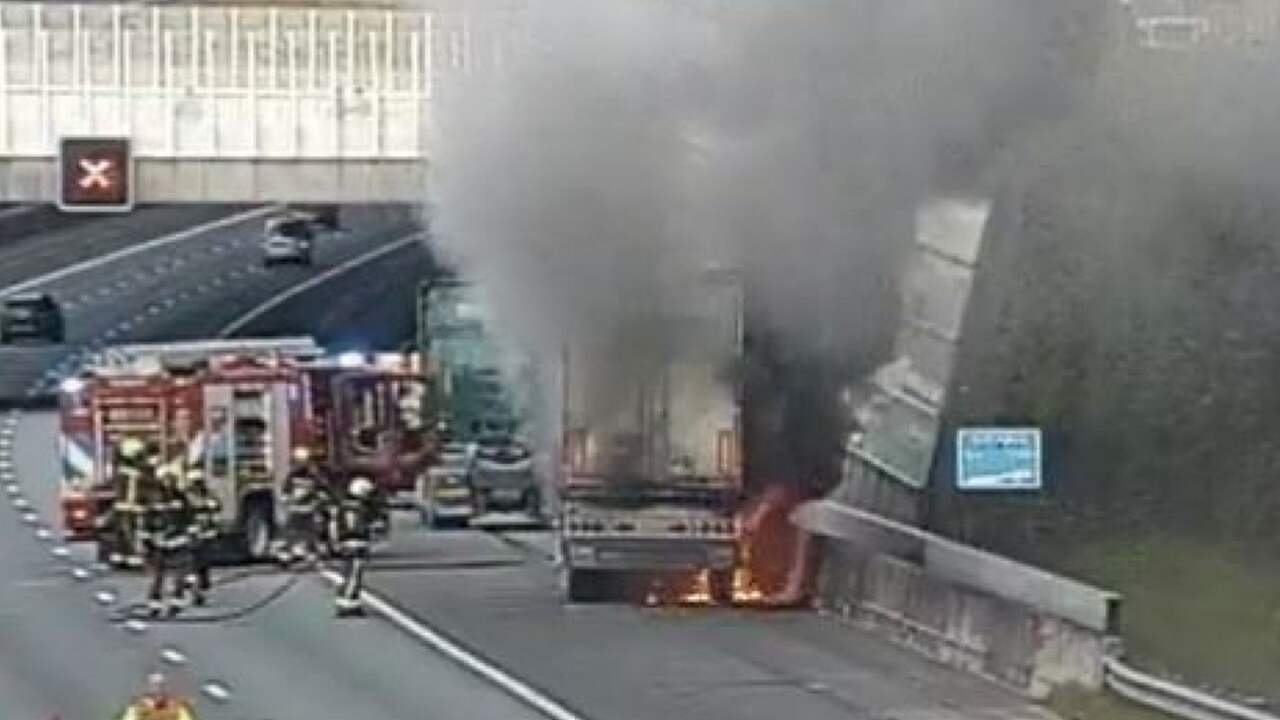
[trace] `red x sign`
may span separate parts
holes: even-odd
[[[133,197],[131,182],[132,158],[129,138],[112,137],[63,137],[60,142],[60,156],[59,161],[60,183],[59,208],[69,212],[121,212],[131,210]]]

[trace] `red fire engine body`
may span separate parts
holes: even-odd
[[[130,504],[136,489],[122,485],[113,464],[117,445],[126,437],[138,438],[159,452],[158,462],[182,470],[201,468],[211,491],[221,502],[223,533],[238,544],[241,553],[254,558],[267,557],[284,508],[278,497],[296,450],[303,447],[331,477],[341,481],[357,473],[370,477],[387,496],[413,489],[433,453],[422,421],[426,379],[412,356],[343,357],[340,361],[328,360],[309,338],[274,340],[245,340],[127,346],[109,349],[80,377],[63,384],[59,446],[63,469],[61,501],[65,531],[70,539],[98,539],[101,558],[113,556],[112,532],[103,532],[102,522],[117,499]]]

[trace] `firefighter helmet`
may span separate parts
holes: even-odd
[[[350,484],[348,488],[348,493],[355,498],[365,498],[372,494],[374,490],[374,485],[367,477],[356,477]]]
[[[124,459],[129,460],[133,460],[139,458],[145,449],[145,445],[141,440],[131,437],[125,437],[118,446],[120,456]]]

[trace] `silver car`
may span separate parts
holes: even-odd
[[[269,266],[279,263],[293,263],[307,265],[313,264],[313,246],[315,239],[314,222],[310,217],[295,214],[268,219],[264,230],[263,251],[263,265]]]

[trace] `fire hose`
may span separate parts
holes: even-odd
[[[148,605],[142,602],[135,602],[117,609],[110,617],[112,622],[123,622],[133,619],[141,619],[172,624],[214,624],[238,620],[253,614],[269,606],[290,591],[305,574],[314,570],[319,566],[319,561],[313,561],[299,568],[288,570],[286,579],[261,598],[250,604],[219,613],[183,614],[165,617],[152,617]],[[217,587],[229,585],[257,575],[274,574],[274,572],[264,572],[256,570],[249,570],[236,573],[220,578],[213,585]]]

